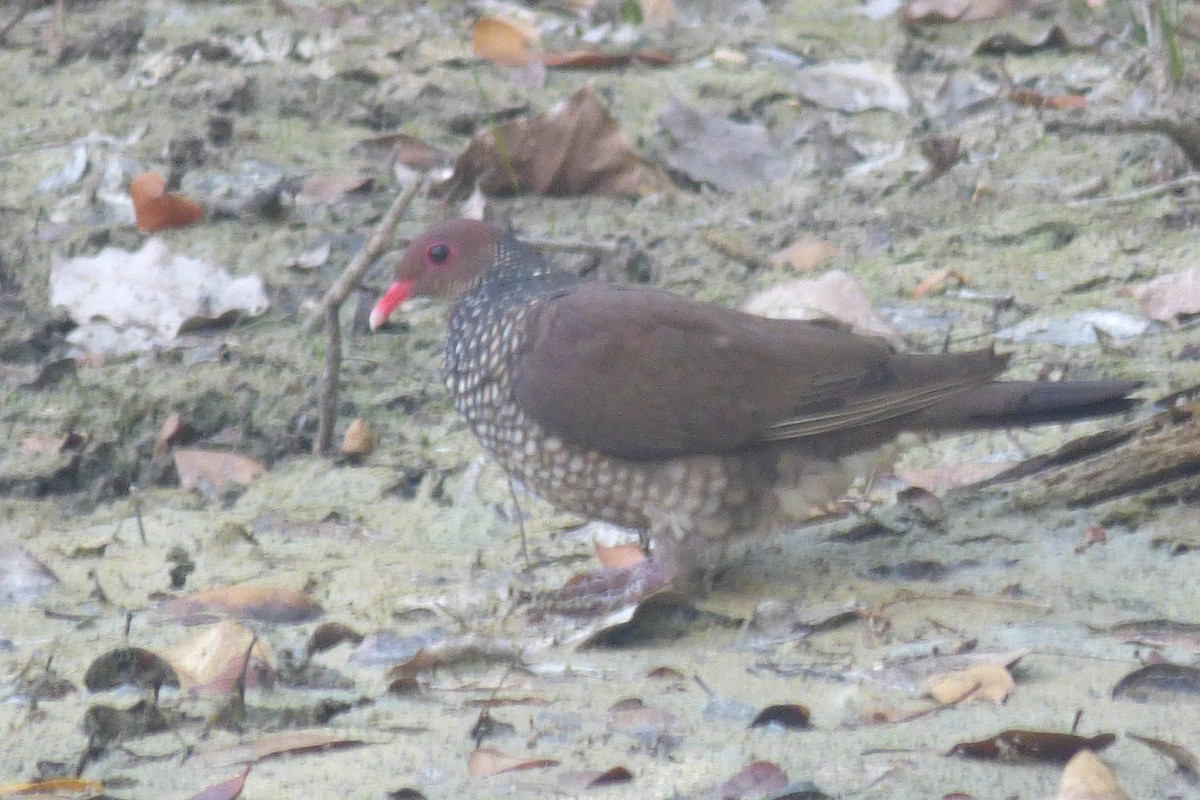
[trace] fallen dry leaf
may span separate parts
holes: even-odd
[[[362,740],[324,729],[302,729],[266,734],[252,740],[202,751],[194,757],[204,767],[218,767],[235,763],[260,761],[278,755],[320,751],[360,746],[367,743]]]
[[[670,186],[665,176],[637,156],[614,119],[589,85],[542,115],[515,119],[505,124],[482,131],[473,138],[466,151],[457,159],[453,175],[447,184],[450,193],[468,192],[477,183],[484,194],[499,195],[529,192],[554,196],[573,196],[589,194],[636,196]]]
[[[320,605],[298,592],[278,587],[247,585],[236,585],[199,591],[187,596],[172,599],[162,604],[161,609],[164,613],[181,618],[188,622],[209,620],[222,616],[255,620],[274,623],[296,623],[308,621],[321,615],[323,611]]]
[[[1164,322],[1173,327],[1178,327],[1183,318],[1200,313],[1200,268],[1194,268],[1190,270],[1161,276],[1139,286],[1122,288],[1118,293],[1132,298],[1140,304],[1144,313],[1152,319]]]
[[[1147,746],[1170,759],[1175,765],[1178,770],[1194,782],[1200,778],[1200,760],[1194,752],[1186,748],[1164,740],[1139,735],[1127,732],[1126,736]]]
[[[134,177],[129,186],[129,193],[133,202],[137,227],[142,233],[150,233],[174,227],[186,226],[202,219],[204,214],[202,207],[195,202],[178,194],[167,192],[164,179],[156,173],[148,172]]]
[[[811,727],[811,714],[808,708],[800,704],[775,704],[766,707],[756,715],[749,727],[754,728],[775,725],[791,730],[799,730]]]
[[[764,124],[736,122],[722,115],[693,109],[672,96],[657,120],[671,140],[672,146],[667,156],[667,163],[670,168],[697,182],[706,183],[726,191],[735,191],[749,186],[769,183],[787,178],[793,163],[792,157],[772,136]]]
[[[913,290],[910,296],[914,299],[919,299],[944,286],[951,281],[960,286],[968,285],[968,280],[962,273],[955,269],[949,268],[945,268],[934,271],[921,280]]]
[[[253,632],[232,620],[226,619],[190,634],[167,650],[162,656],[179,677],[180,689],[185,691],[201,686],[210,686],[221,677],[228,678],[227,685],[222,688],[214,687],[212,694],[226,694],[242,667],[249,649],[252,662],[257,661],[271,671],[271,655],[265,643],[256,639]],[[247,686],[253,686],[259,674],[259,670],[247,670]]]
[[[190,800],[234,800],[241,794],[252,765],[248,764],[240,774],[219,783],[209,786],[193,796]]]
[[[370,175],[350,173],[317,173],[308,177],[295,197],[297,207],[331,202],[345,194],[369,189],[373,183],[373,179]]]
[[[847,325],[855,332],[866,335],[883,337],[897,343],[899,339],[898,334],[873,307],[860,283],[846,272],[833,270],[817,278],[799,278],[777,284],[751,296],[742,304],[742,310],[753,314],[775,318],[811,320],[833,320]]]
[[[983,740],[955,744],[946,754],[976,759],[1007,761],[1011,762],[1066,763],[1081,751],[1105,749],[1116,740],[1116,735],[1107,732],[1089,738],[1067,733],[1026,730],[1007,730]]]
[[[1002,666],[993,664],[981,664],[962,670],[932,675],[926,681],[922,693],[927,694],[940,704],[956,704],[966,699],[988,700],[996,704],[1003,704],[1015,689],[1015,683],[1009,671]]]
[[[1156,663],[1141,667],[1122,677],[1112,689],[1112,698],[1124,697],[1144,702],[1150,701],[1171,702],[1174,697],[1200,695],[1200,668],[1187,665],[1167,663]]]
[[[58,577],[44,564],[22,548],[15,545],[0,543],[0,605],[32,605],[60,582]]]
[[[122,647],[108,652],[92,661],[85,674],[84,685],[91,692],[108,691],[124,686],[155,689],[165,686],[178,687],[180,682],[177,672],[167,660],[152,651],[137,647]]]
[[[1057,800],[1129,800],[1129,796],[1120,785],[1111,769],[1089,750],[1081,750],[1067,763],[1062,775]]]
[[[183,332],[244,316],[258,316],[270,306],[261,278],[254,274],[235,278],[215,262],[172,254],[161,237],[150,237],[136,253],[109,246],[94,256],[81,256],[54,264],[50,276],[50,304],[63,307],[79,326],[68,335],[69,341],[91,352],[126,352],[165,344]],[[115,330],[131,340],[125,348],[102,346]]]
[[[529,64],[538,39],[537,29],[518,20],[488,16],[482,16],[476,22],[472,31],[472,51],[479,57],[499,66],[514,67],[523,67]]]
[[[341,454],[348,456],[363,456],[372,453],[377,445],[376,437],[364,419],[356,417],[345,430],[341,447]]]
[[[769,258],[771,265],[779,268],[788,267],[800,272],[808,272],[835,258],[840,252],[839,248],[834,245],[815,238],[803,237]]]
[[[559,761],[547,758],[526,758],[507,755],[498,750],[489,748],[481,748],[472,752],[468,760],[468,772],[475,777],[488,777],[507,772],[558,766]]]
[[[775,764],[765,761],[754,761],[721,784],[719,795],[723,800],[758,800],[775,796],[789,785],[786,773]]]
[[[641,544],[621,544],[609,546],[594,542],[594,550],[599,561],[605,568],[627,568],[646,560],[646,556]]]
[[[1087,107],[1087,96],[1077,94],[1047,95],[1028,88],[1019,87],[1011,90],[1008,94],[1009,101],[1016,105],[1037,108],[1046,108],[1058,110],[1079,110]]]
[[[266,468],[258,461],[250,457],[230,452],[200,449],[182,448],[174,450],[174,461],[181,485],[184,489],[220,493],[236,486],[245,486],[266,472]]]

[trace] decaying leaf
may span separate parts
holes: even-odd
[[[1170,759],[1175,765],[1178,770],[1194,783],[1200,781],[1200,758],[1192,750],[1161,739],[1146,737],[1131,733],[1126,733],[1126,736],[1147,746]]]
[[[167,601],[161,607],[162,612],[181,618],[190,623],[213,620],[222,616],[249,619],[273,623],[297,623],[311,620],[323,613],[321,606],[304,595],[284,588],[243,584],[205,590]]]
[[[548,758],[532,758],[507,755],[498,750],[490,748],[481,748],[472,752],[468,760],[468,772],[475,777],[490,777],[498,774],[515,771],[553,767],[558,765],[559,761]]]
[[[845,324],[856,333],[887,338],[895,342],[899,341],[898,334],[873,307],[860,283],[846,272],[834,270],[815,278],[797,278],[774,285],[749,297],[742,305],[742,310],[754,314],[775,318],[813,320],[832,320]]]
[[[1187,271],[1163,275],[1139,286],[1123,288],[1119,293],[1133,298],[1140,304],[1144,313],[1152,319],[1164,322],[1173,327],[1178,327],[1184,318],[1200,313],[1200,268],[1194,268]]]
[[[519,118],[481,132],[474,137],[467,149],[456,161],[454,173],[449,182],[450,192],[468,191],[477,183],[485,194],[498,195],[528,193],[562,196],[593,194],[635,196],[668,187],[669,183],[663,175],[636,155],[614,119],[589,85],[544,114]]]
[[[165,686],[177,687],[181,684],[178,675],[167,660],[155,653],[142,648],[129,646],[118,648],[108,652],[93,660],[85,674],[84,685],[90,692],[109,691],[124,686],[155,689]]]
[[[370,188],[374,179],[369,175],[354,173],[317,173],[308,177],[295,197],[296,206],[316,205],[333,201],[348,193],[359,192]]]
[[[921,280],[913,290],[911,294],[913,299],[919,299],[931,293],[935,290],[943,288],[948,283],[952,281],[958,286],[964,286],[968,284],[967,278],[957,270],[949,268],[942,268],[931,273]]]
[[[817,105],[846,113],[859,113],[876,109],[888,110],[898,113],[906,113],[910,103],[909,95],[897,77],[895,67],[890,63],[870,61],[830,61],[799,70],[793,80],[797,92],[804,100]]]
[[[1167,663],[1157,663],[1139,668],[1121,678],[1112,690],[1113,698],[1125,698],[1139,701],[1162,700],[1169,700],[1174,697],[1200,695],[1200,669],[1192,666]]]
[[[367,455],[374,451],[377,443],[376,436],[363,418],[355,418],[345,430],[341,447],[341,454],[348,456],[362,456]]]
[[[1120,785],[1111,769],[1092,752],[1088,750],[1080,750],[1065,766],[1061,780],[1057,800],[1129,800],[1129,796]]]
[[[811,713],[806,706],[799,704],[775,704],[766,707],[756,715],[749,727],[753,728],[773,725],[792,730],[798,730],[810,728]]]
[[[137,253],[108,246],[94,256],[77,257],[55,264],[50,273],[50,303],[65,308],[79,327],[68,336],[69,341],[92,352],[127,352],[166,343],[182,332],[244,316],[257,316],[268,310],[269,302],[261,279],[255,274],[234,279],[223,267],[209,261],[171,254],[164,240],[152,236]],[[129,333],[125,346],[89,346],[89,342],[105,343],[114,337],[113,330]]]
[[[516,19],[487,16],[478,18],[472,30],[472,49],[477,56],[494,64],[509,67],[523,67],[528,64],[537,45],[539,37],[536,27]]]
[[[674,170],[697,182],[706,183],[726,191],[735,191],[746,187],[781,180],[789,175],[794,160],[772,137],[765,126],[760,123],[735,122],[721,115],[697,111],[672,96],[657,120],[672,140],[672,147],[667,157],[667,164]]]
[[[683,735],[681,724],[675,715],[664,709],[647,705],[637,697],[619,701],[610,708],[608,715],[608,726],[610,730],[636,740],[643,747],[652,752],[657,751],[661,748],[674,746]]]
[[[1014,34],[1007,32],[991,35],[981,42],[974,51],[976,55],[1002,56],[1007,55],[1026,55],[1042,51],[1069,50],[1073,46],[1065,30],[1060,25],[1053,25],[1043,37],[1035,41],[1027,41]]]
[[[1037,108],[1043,108],[1066,111],[1083,109],[1088,105],[1086,96],[1077,94],[1048,95],[1023,87],[1018,87],[1011,90],[1008,94],[1009,101],[1016,105]]]
[[[327,729],[300,729],[266,734],[247,741],[200,751],[196,756],[196,760],[205,767],[218,767],[236,763],[259,761],[279,755],[322,751],[360,746],[367,743],[362,739],[350,737]]]
[[[1083,750],[1100,751],[1111,745],[1117,739],[1113,733],[1103,733],[1089,738],[1068,733],[1027,730],[1007,730],[983,740],[955,744],[947,753],[968,758],[1017,762],[1066,763]]]
[[[215,625],[196,631],[174,645],[164,653],[164,659],[171,665],[178,676],[181,689],[185,691],[200,687],[210,687],[210,694],[224,694],[228,692],[241,671],[249,650],[252,664],[247,670],[247,689],[257,685],[259,679],[272,673],[270,652],[265,643],[256,639],[253,632],[231,620],[223,620]]]
[[[835,258],[840,252],[839,248],[832,244],[818,239],[807,237],[802,237],[787,247],[771,256],[769,260],[773,267],[787,267],[800,272],[808,272]]]
[[[955,704],[965,699],[987,700],[997,704],[1003,704],[1015,689],[1015,683],[1009,671],[1002,666],[993,664],[983,664],[956,671],[931,676],[925,681],[924,692],[941,704]]]
[[[252,765],[248,764],[240,774],[221,782],[207,787],[193,796],[190,800],[235,800],[241,794]]]
[[[166,184],[162,177],[156,173],[148,172],[137,176],[130,182],[129,191],[134,207],[138,230],[144,233],[150,233],[174,227],[189,225],[202,219],[204,215],[203,208],[197,203],[183,196],[166,191]]]
[[[775,796],[788,786],[787,774],[775,764],[765,761],[754,761],[721,784],[719,795],[724,800],[761,800]]]
[[[235,453],[194,448],[182,448],[174,450],[174,461],[181,487],[190,490],[199,490],[205,493],[221,493],[235,486],[245,486],[266,472],[266,468],[255,459]]]
[[[501,662],[520,663],[522,656],[522,647],[517,641],[480,634],[468,634],[447,636],[435,643],[423,647],[410,658],[389,670],[389,677],[411,676],[441,666],[473,662]]]

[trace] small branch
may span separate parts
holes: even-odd
[[[387,247],[392,243],[395,230],[400,220],[424,183],[424,178],[414,181],[402,195],[398,196],[377,226],[371,237],[321,299],[318,310],[310,317],[306,325],[310,333],[315,330],[325,312],[331,305],[340,306]]]
[[[405,192],[398,196],[379,223],[371,237],[322,298],[318,313],[308,320],[305,327],[312,333],[320,314],[325,318],[326,356],[318,390],[318,429],[313,444],[313,454],[326,456],[331,452],[337,413],[338,382],[342,357],[339,311],[342,304],[358,284],[362,277],[391,243],[397,224],[425,182],[423,178],[413,182]]]
[[[313,454],[318,455],[328,455],[332,449],[333,431],[336,420],[338,385],[341,360],[341,336],[339,314],[340,304],[331,304],[326,308],[325,319],[325,329],[327,345],[325,362],[318,391],[318,429],[313,445]]]
[[[1103,204],[1108,205],[1116,205],[1131,204],[1168,194],[1180,189],[1195,186],[1200,186],[1200,174],[1193,173],[1179,178],[1154,185],[1144,189],[1118,195],[1081,199],[1068,202],[1066,206],[1075,207]]]

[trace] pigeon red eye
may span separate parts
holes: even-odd
[[[429,246],[426,252],[428,259],[435,264],[442,264],[449,260],[451,253],[450,249],[446,244],[437,243]]]

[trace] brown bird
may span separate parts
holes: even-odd
[[[904,431],[931,433],[1034,424],[1118,412],[1134,404],[1127,396],[1141,384],[1127,381],[995,382],[1008,359],[989,350],[931,355],[899,353],[883,340],[812,322],[761,318],[645,287],[591,282],[549,265],[540,254],[491,223],[459,219],[437,224],[413,240],[397,269],[396,279],[371,312],[370,327],[376,330],[406,298],[421,295],[455,300],[444,353],[445,380],[456,406],[484,447],[511,476],[560,509],[647,532],[654,560],[683,586],[705,580],[739,537],[779,530],[806,518],[812,510],[842,496],[854,478],[879,465],[879,449]]]

